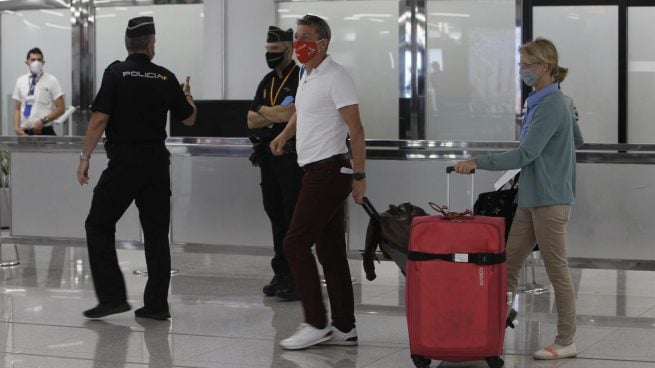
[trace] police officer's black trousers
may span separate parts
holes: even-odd
[[[112,159],[102,174],[95,188],[90,212],[85,222],[90,263],[96,293],[100,303],[111,303],[127,301],[127,295],[124,279],[119,266],[115,246],[115,225],[131,203],[135,201],[143,231],[145,253],[148,275],[148,279],[144,293],[144,306],[155,312],[168,311],[167,297],[170,279],[171,260],[168,237],[170,214],[170,175],[168,158],[159,158],[153,161],[137,163],[122,162]]]
[[[264,208],[271,222],[272,226],[274,249],[274,255],[271,264],[275,274],[282,276],[290,275],[289,265],[284,254],[283,243],[293,212],[301,185],[303,173],[297,163],[297,155],[285,154],[281,156],[273,156],[270,152],[263,155],[260,166],[261,172],[261,185]]]

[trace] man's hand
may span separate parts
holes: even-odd
[[[465,160],[457,162],[454,166],[456,172],[460,174],[470,174],[471,171],[477,168],[477,160],[475,159],[468,159],[470,160]]]
[[[289,120],[287,125],[282,132],[277,135],[271,142],[269,146],[271,151],[273,155],[279,156],[284,154],[284,146],[288,140],[295,136],[296,130],[296,125],[297,119],[295,111]]]
[[[191,94],[190,81],[190,76],[186,76],[185,80],[181,85],[183,91],[185,95],[189,95]]]
[[[90,166],[89,160],[97,144],[100,140],[110,118],[110,115],[98,111],[93,113],[88,123],[85,137],[80,155],[80,161],[76,173],[77,179],[80,185],[88,184],[89,178],[88,174],[89,164]]]
[[[15,129],[15,132],[17,136],[22,136],[27,135],[24,129],[19,127]]]
[[[352,196],[354,200],[357,204],[362,204],[363,202],[363,197],[365,196],[366,188],[366,180],[358,180],[360,181],[353,180],[352,187]]]
[[[279,156],[283,154],[284,154],[284,146],[286,143],[287,139],[285,139],[281,134],[271,141],[270,146],[271,151],[273,155]]]
[[[88,184],[89,179],[88,174],[89,164],[89,160],[80,160],[77,171],[77,179],[80,184],[81,185]]]

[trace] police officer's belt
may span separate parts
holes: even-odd
[[[104,143],[106,154],[109,159],[127,159],[131,161],[140,161],[147,160],[151,158],[166,158],[170,155],[163,141],[140,142],[126,143],[117,143],[107,140]]]

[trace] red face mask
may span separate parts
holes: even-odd
[[[296,57],[300,63],[304,64],[310,61],[317,55],[318,51],[317,41],[306,41],[298,40],[293,42],[293,46]]]

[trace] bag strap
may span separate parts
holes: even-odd
[[[368,198],[364,197],[361,205],[370,217],[369,227],[367,228],[365,250],[364,248],[363,257],[364,268],[366,275],[366,277],[370,282],[376,278],[374,261],[380,262],[376,254],[377,249],[381,240],[381,233],[380,216]],[[374,233],[369,234],[370,230]]]
[[[412,251],[409,251],[408,256],[408,260],[417,261],[423,261],[440,260],[458,263],[472,263],[478,265],[491,265],[503,263],[506,261],[506,252],[498,253],[463,253],[441,254],[428,253]]]
[[[468,209],[463,212],[448,212],[448,207],[444,205],[445,206],[440,206],[436,204],[433,202],[429,202],[429,205],[436,211],[442,214],[445,218],[450,219],[462,218],[467,217],[471,217],[473,216],[473,212],[469,209]]]
[[[511,186],[511,190],[512,188],[513,190],[518,182],[521,173],[520,171],[514,176],[513,181]]]
[[[364,198],[363,196],[363,202],[361,205],[368,215],[377,222],[379,223],[380,221],[380,216],[376,209],[373,206],[369,199],[365,196]]]

